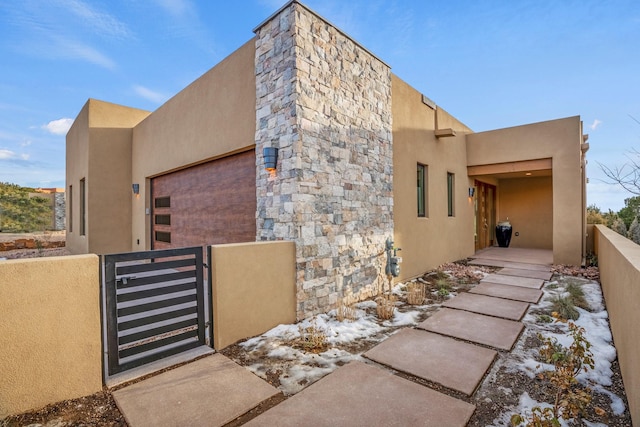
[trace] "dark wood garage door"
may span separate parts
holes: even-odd
[[[152,179],[152,249],[161,249],[229,243],[251,242],[256,240],[256,228],[255,151],[251,150],[158,177]]]

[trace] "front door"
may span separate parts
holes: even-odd
[[[496,187],[492,185],[475,180],[475,184],[477,197],[476,196],[475,211],[476,234],[475,251],[488,247],[493,246],[495,237],[495,217],[496,195]]]

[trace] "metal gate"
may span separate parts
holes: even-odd
[[[106,331],[108,376],[206,344],[205,297],[203,247],[184,248],[106,255],[102,256],[105,289]]]

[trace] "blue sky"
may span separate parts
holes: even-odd
[[[614,186],[604,184],[598,162],[612,166],[624,164],[626,151],[640,146],[640,108],[640,3],[636,0],[591,1],[553,0],[512,1],[400,0],[306,0],[306,4],[389,64],[392,71],[473,129],[481,131],[570,116],[580,115],[590,136],[588,202],[605,209],[619,210],[630,195]],[[284,0],[0,0],[0,180],[35,187],[65,187],[65,132],[89,97],[152,111],[253,36],[252,29],[284,4]]]

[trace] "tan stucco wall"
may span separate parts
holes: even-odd
[[[131,169],[131,149],[132,129],[120,129],[90,128],[90,134],[91,146],[89,158],[89,165],[91,184],[87,192],[88,214],[87,234],[90,236],[88,249],[90,253],[103,254],[126,252],[130,250],[131,230],[131,204],[134,197],[132,190]]]
[[[579,116],[508,128],[467,135],[467,158],[469,166],[485,165],[551,158],[553,166],[553,242],[554,263],[577,265],[582,264],[582,252],[584,233],[584,223],[585,201],[583,197],[584,180],[582,174],[581,162],[582,124]]]
[[[130,250],[131,232],[131,198],[133,197],[131,187],[131,152],[132,130],[135,125],[150,114],[149,112],[106,102],[89,99],[79,114],[67,135],[66,155],[67,161],[66,182],[67,190],[73,185],[73,231],[67,230],[67,246],[71,253],[96,253],[101,254],[125,251]],[[80,188],[79,181],[85,177],[86,195],[86,236],[80,236]],[[67,225],[71,220],[67,211]]]
[[[256,92],[254,58],[256,42],[252,39],[168,101],[134,129],[132,156],[132,181],[139,183],[141,197],[133,202],[133,228],[130,247],[135,250],[149,249],[149,220],[144,208],[149,208],[149,178],[192,165],[242,151],[255,145],[255,118]],[[141,243],[137,245],[138,238]]]
[[[80,236],[80,179],[88,177],[89,157],[89,110],[92,100],[89,100],[83,107],[74,122],[67,134],[66,139],[66,189],[67,193],[66,216],[66,224],[67,228],[66,239],[66,248],[73,254],[77,254],[88,253],[88,241],[86,236]],[[69,186],[71,186],[71,192]]]
[[[457,131],[457,136],[437,139],[434,134],[436,111],[422,103],[422,95],[397,77],[392,75],[393,150],[394,190],[394,233],[395,245],[403,249],[399,254],[403,259],[400,279],[414,277],[445,262],[464,258],[474,254],[474,204],[468,197],[468,188],[474,184],[467,178],[467,163],[465,137],[471,130],[438,107],[438,122],[440,127],[452,128]],[[417,162],[428,166],[427,189],[428,218],[417,217],[416,174]],[[447,172],[455,173],[455,217],[447,217]]]
[[[640,425],[640,356],[640,327],[640,311],[637,306],[640,301],[640,246],[602,225],[596,225],[594,232],[594,244],[600,272],[600,278],[614,340],[633,424]]]
[[[513,228],[510,247],[520,248],[553,249],[553,200],[552,181],[551,177],[530,178],[506,179],[499,180],[498,189],[497,222],[504,221],[508,218]]]
[[[0,418],[44,406],[57,401],[84,396],[100,391],[102,386],[100,306],[98,258],[94,255],[73,256],[1,261],[0,266],[0,413]]]
[[[212,287],[214,338],[214,348],[219,350],[242,339],[258,335],[280,324],[288,324],[296,321],[296,298],[295,243],[286,241],[238,244],[218,245],[211,247],[212,253]]]

